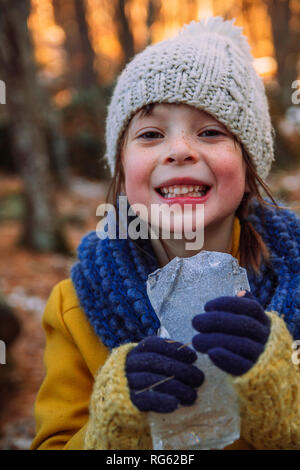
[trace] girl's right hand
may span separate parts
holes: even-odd
[[[130,392],[131,402],[141,411],[153,411],[161,413],[168,413],[173,411],[177,408],[179,404],[188,406],[195,402],[197,395],[195,388],[199,387],[204,382],[204,375],[202,371],[191,364],[196,360],[197,356],[195,351],[179,342],[177,342],[155,336],[151,336],[142,340],[127,356],[125,370]]]

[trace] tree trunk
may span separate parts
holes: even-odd
[[[61,113],[52,108],[49,103],[46,103],[47,115],[45,118],[46,124],[46,132],[48,144],[48,152],[50,156],[50,160],[52,164],[52,168],[55,175],[55,180],[58,185],[66,190],[70,184],[70,164],[68,154],[68,148],[65,137],[62,132],[62,120]]]
[[[278,80],[281,90],[280,99],[283,110],[292,105],[291,98],[292,91],[291,86],[292,82],[297,78],[297,52],[299,55],[299,47],[300,35],[296,38],[290,29],[291,9],[290,0],[266,0],[266,2],[271,21],[276,60],[278,68],[277,73]]]
[[[148,8],[147,21],[146,21],[149,33],[148,36],[148,45],[152,43],[151,30],[151,26],[154,24],[158,17],[161,7],[161,0],[148,0]]]
[[[128,4],[127,0],[116,0],[115,13],[115,22],[117,27],[117,31],[119,39],[124,55],[123,64],[121,64],[121,68],[128,63],[130,59],[134,56],[135,51],[134,46],[134,40],[133,35],[126,13],[126,4]]]
[[[63,28],[66,37],[65,42],[65,48],[67,56],[68,67],[69,71],[68,76],[68,82],[72,88],[80,89],[98,86],[98,76],[94,68],[95,56],[94,51],[89,38],[88,31],[88,26],[86,18],[86,6],[84,0],[53,0],[54,13],[56,22]]]
[[[75,11],[79,34],[81,55],[82,55],[82,63],[83,65],[80,72],[80,82],[82,87],[86,87],[95,86],[98,81],[97,75],[94,68],[95,56],[89,37],[88,30],[88,26],[86,18],[86,6],[84,0],[74,0],[75,4]]]
[[[29,248],[38,251],[63,251],[67,249],[57,225],[57,220],[54,208],[53,190],[50,172],[43,118],[46,113],[42,108],[44,101],[37,77],[31,42],[27,26],[27,20],[30,9],[30,0],[0,0],[1,13],[0,22],[0,68],[6,84],[6,92],[7,110],[9,115],[11,136],[16,166],[24,184],[26,214],[24,223],[23,244]]]

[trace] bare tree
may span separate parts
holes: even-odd
[[[68,69],[68,82],[74,89],[81,89],[98,85],[98,77],[94,68],[95,58],[95,54],[89,36],[89,30],[86,17],[86,5],[84,0],[53,0],[53,5],[56,22],[63,28],[65,34],[65,50],[67,55]]]
[[[157,18],[158,18],[161,7],[161,0],[148,0],[148,7],[147,22],[148,32],[149,30],[148,39],[148,44],[151,44],[152,40],[151,35],[151,29],[152,25],[156,22]]]
[[[300,37],[300,31],[296,32],[291,29],[291,19],[292,13],[290,0],[265,0],[271,21],[276,60],[277,62],[277,76],[280,87],[280,98],[281,104],[284,110],[291,105],[291,84],[297,77],[297,61],[300,55],[299,51]]]
[[[75,7],[75,11],[79,34],[81,51],[82,56],[83,60],[83,66],[80,73],[82,86],[87,87],[97,84],[98,78],[94,68],[95,54],[89,38],[88,30],[88,26],[86,18],[86,6],[84,0],[74,0]]]
[[[133,34],[126,12],[126,5],[128,5],[128,0],[115,0],[115,12],[114,17],[117,28],[117,32],[118,36],[124,55],[123,64],[121,64],[121,68],[133,57],[135,52],[134,45],[134,39]]]
[[[37,79],[36,66],[34,60],[31,40],[27,26],[27,20],[30,10],[30,0],[0,0],[1,13],[0,20],[0,72],[6,84],[6,104],[10,122],[10,130],[16,166],[23,180],[26,212],[24,222],[23,242],[27,247],[39,251],[50,251],[65,250],[66,246],[58,227],[56,214],[54,208],[53,187],[49,169],[49,162],[44,127],[44,118],[46,110],[42,109],[44,103],[43,94]]]

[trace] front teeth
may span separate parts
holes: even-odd
[[[165,198],[170,198],[175,197],[178,195],[184,194],[187,195],[191,197],[202,197],[205,193],[206,186],[204,185],[195,185],[181,186],[177,186],[173,186],[160,188],[160,189],[163,194]]]
[[[186,196],[191,197],[201,197],[205,195],[205,192],[190,192],[186,194],[188,195]],[[177,197],[179,196],[169,193],[164,195],[165,198],[172,198]]]

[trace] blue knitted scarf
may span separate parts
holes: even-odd
[[[159,326],[159,321],[146,294],[146,282],[149,274],[156,270],[159,266],[150,240],[110,239],[100,239],[94,231],[84,236],[78,248],[78,261],[71,269],[71,278],[81,305],[89,321],[105,346],[111,349],[128,342],[138,342],[146,336],[155,335]],[[275,310],[285,321],[288,328],[295,340],[300,337],[300,219],[292,211],[285,209],[277,210],[272,207],[262,209],[256,200],[252,201],[253,210],[248,218],[259,233],[270,250],[272,260],[267,264],[262,264],[260,275],[255,275],[252,271],[247,273],[251,290],[266,310]],[[264,214],[265,225],[261,222]]]

